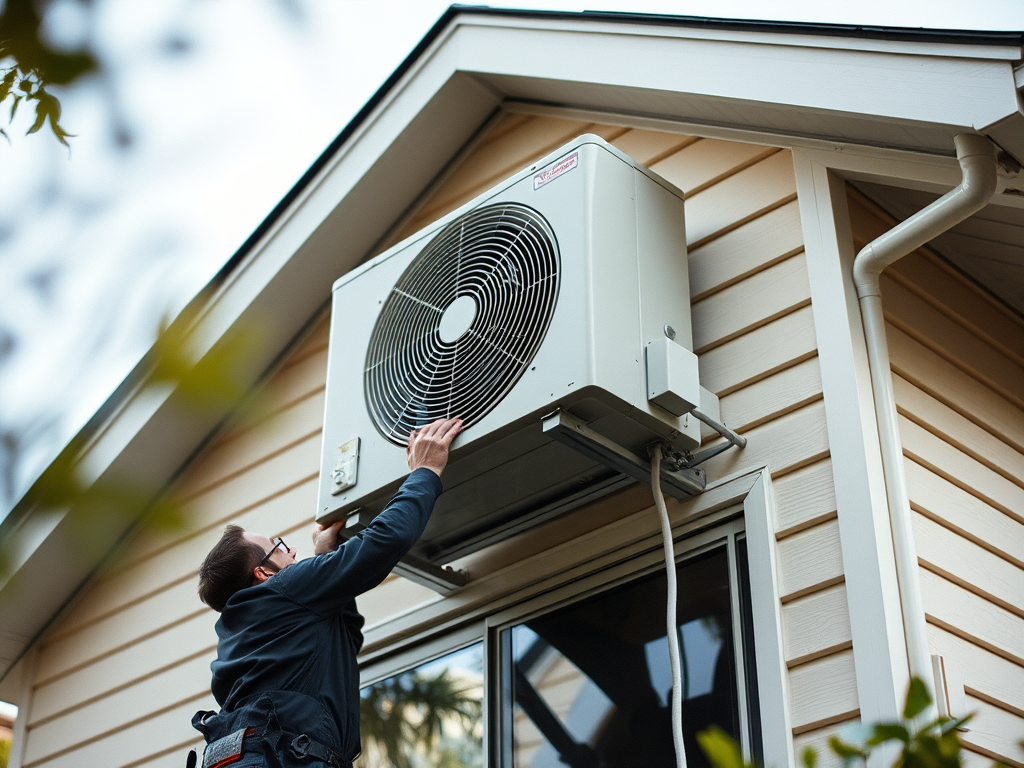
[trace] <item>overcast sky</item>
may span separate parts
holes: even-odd
[[[69,46],[88,38],[102,59],[103,72],[62,95],[65,127],[75,135],[70,154],[45,131],[25,138],[29,115],[21,115],[12,128],[10,145],[0,142],[0,329],[12,330],[15,346],[0,370],[0,425],[15,425],[27,438],[22,450],[17,495],[107,398],[150,345],[160,317],[181,308],[216,272],[443,12],[449,3],[426,0],[96,0],[94,15],[84,15],[75,0],[57,0],[48,18],[48,33]],[[574,10],[625,10],[689,15],[965,29],[1024,29],[1024,3],[1020,0],[860,0],[856,2],[782,0],[773,3],[726,0],[587,2],[493,2],[497,6]],[[53,418],[51,428],[34,435],[31,426]],[[0,517],[13,499],[0,497]]]

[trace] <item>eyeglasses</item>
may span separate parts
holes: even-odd
[[[288,547],[282,538],[278,537],[273,547],[263,558],[255,568],[258,568],[264,565],[279,547],[283,547],[285,551],[289,551],[290,548]]]

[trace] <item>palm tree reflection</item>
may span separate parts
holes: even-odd
[[[361,694],[361,736],[363,752],[360,762],[364,767],[393,765],[397,768],[474,768],[482,765],[482,678],[473,670],[451,664],[433,664],[423,668],[406,672],[364,688]]]

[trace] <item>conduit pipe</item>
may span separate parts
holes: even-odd
[[[868,355],[882,460],[910,673],[924,681],[930,692],[935,692],[913,534],[912,524],[888,351],[880,288],[880,275],[884,269],[983,208],[996,192],[997,172],[993,146],[983,135],[961,134],[953,138],[963,180],[957,187],[865,246],[855,257],[853,275],[859,299]]]

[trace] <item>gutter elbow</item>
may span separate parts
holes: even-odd
[[[998,180],[997,168],[994,156],[994,147],[986,137],[973,134],[959,134],[954,139],[958,160],[962,168],[963,178],[961,186],[965,207],[971,209],[971,213],[975,212],[986,205],[996,191]]]
[[[859,300],[871,296],[880,296],[880,274],[885,265],[880,264],[873,247],[873,243],[869,243],[856,256],[853,265],[853,278]]]
[[[959,134],[954,139],[958,161],[961,167],[962,181],[956,188],[866,245],[856,256],[853,266],[853,279],[860,299],[872,296],[880,296],[880,276],[883,270],[893,263],[983,208],[995,193],[998,179],[993,145],[986,137],[975,134]]]

